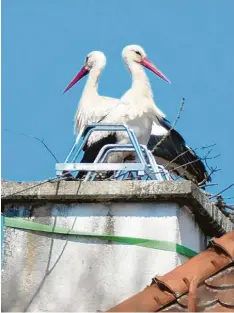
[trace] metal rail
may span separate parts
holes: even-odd
[[[145,145],[139,144],[134,132],[126,124],[105,124],[96,123],[88,125],[82,132],[80,132],[64,163],[56,163],[56,175],[60,176],[63,171],[65,171],[73,175],[78,171],[86,172],[85,180],[94,180],[99,172],[113,172],[112,178],[118,180],[130,179],[153,180],[161,181],[164,180],[172,180],[172,179],[168,172],[161,166],[157,164],[152,154]],[[93,132],[125,132],[129,139],[130,144],[108,144],[102,147],[93,163],[80,163],[79,159],[83,149],[88,141]],[[135,154],[136,162],[114,163],[105,163],[106,160],[110,153],[115,153],[118,152],[131,152]]]

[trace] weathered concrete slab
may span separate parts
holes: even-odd
[[[73,201],[73,202],[82,201],[94,202],[101,201],[137,200],[154,199],[166,199],[177,196],[182,197],[186,195],[190,195],[194,186],[189,182],[171,182],[167,181],[163,182],[156,182],[150,181],[146,182],[138,181],[108,181],[86,182],[70,181],[50,182],[42,184],[39,182],[28,182],[22,183],[16,182],[2,181],[2,193],[3,201],[22,200],[40,200]],[[21,190],[26,190],[22,192]]]
[[[6,227],[4,238],[4,256],[2,266],[2,310],[13,312],[52,312],[104,311],[144,288],[156,274],[162,275],[186,261],[188,256],[181,255],[176,251],[154,249],[110,241],[48,233]],[[205,248],[208,236],[218,236],[231,230],[231,222],[195,185],[188,181],[178,182],[105,181],[101,182],[49,182],[22,183],[2,181],[2,209],[6,217],[22,217],[39,223],[72,229],[78,232],[85,232],[166,241],[179,244],[194,251],[199,252]]]
[[[151,283],[151,279],[157,274],[162,275],[186,261],[188,258],[175,252],[142,247],[141,246],[76,236],[70,236],[8,228],[5,231],[5,248],[2,269],[2,311],[14,312],[94,312],[98,310],[104,311],[108,308],[122,301]],[[113,202],[109,204],[99,203],[50,203],[36,208],[29,213],[24,204],[17,206],[16,214],[26,217],[35,222],[68,228],[76,231],[83,232],[159,240],[164,240],[180,244],[197,252],[203,250],[206,244],[205,237],[201,232],[190,211],[174,203],[130,202]],[[12,205],[6,204],[5,214],[11,216]]]
[[[66,202],[81,203],[89,202],[94,203],[101,202],[123,202],[146,201],[155,202],[160,201],[175,202],[181,205],[187,206],[193,213],[197,222],[205,234],[209,236],[218,236],[232,230],[232,223],[199,189],[196,185],[189,181],[176,182],[166,181],[162,182],[148,181],[144,182],[140,181],[109,181],[87,182],[70,182],[66,181],[54,182],[27,182],[23,183],[6,181],[2,181],[2,202],[4,211],[4,204],[9,203],[41,204],[50,202],[61,203]]]

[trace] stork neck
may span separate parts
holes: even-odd
[[[142,66],[142,65],[139,64],[135,62],[129,62],[128,66],[132,76],[132,89],[142,90],[142,89],[151,96],[152,96],[152,92],[149,80]]]
[[[101,73],[101,69],[96,68],[92,68],[89,73],[88,79],[85,87],[83,92],[83,96],[85,94],[89,94],[89,95],[93,94],[97,94],[98,92],[98,83],[99,77]]]

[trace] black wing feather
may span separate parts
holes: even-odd
[[[173,163],[179,166],[185,165],[182,167],[194,177],[197,183],[203,181],[207,176],[207,172],[205,167],[203,163],[193,150],[186,146],[185,140],[183,138],[176,130],[172,129],[169,136],[167,136],[159,146],[154,150],[153,154],[157,157],[161,157],[169,162],[175,159]],[[152,150],[161,139],[162,139],[163,135],[158,136],[152,134],[148,143],[148,149]],[[171,127],[169,120],[163,119],[159,122],[168,132]]]

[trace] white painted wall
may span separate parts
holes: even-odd
[[[5,233],[5,251],[2,280],[2,311],[37,311],[41,312],[64,311],[88,311],[105,310],[146,287],[156,274],[161,275],[166,273],[185,261],[187,258],[176,253],[135,246],[112,243],[95,239],[87,239],[53,235],[38,234],[21,230],[7,229]],[[111,234],[176,242],[198,252],[204,248],[205,239],[194,221],[193,216],[187,208],[180,208],[176,203],[141,203],[82,204],[61,205],[52,204],[34,209],[32,220],[43,223],[72,228],[78,231]],[[18,207],[17,212],[22,215],[26,208]]]

